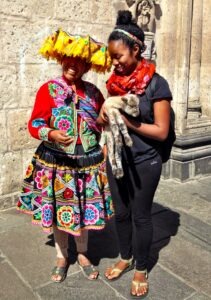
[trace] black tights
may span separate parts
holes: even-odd
[[[153,230],[151,215],[151,208],[154,195],[161,175],[162,163],[160,157],[157,156],[154,158],[135,165],[124,162],[123,161],[124,177],[120,179],[115,179],[112,173],[110,164],[107,160],[107,171],[110,188],[115,210],[116,227],[119,241],[120,253],[122,259],[129,259],[133,256],[136,261],[136,270],[144,270],[147,266],[148,257],[152,240]]]

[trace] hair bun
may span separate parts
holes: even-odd
[[[133,20],[132,19],[132,13],[130,11],[126,10],[120,10],[119,12],[118,10],[117,22],[116,20],[116,25],[125,25],[134,24]]]

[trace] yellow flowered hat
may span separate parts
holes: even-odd
[[[63,56],[70,57],[79,57],[84,60],[91,65],[91,69],[97,72],[102,72],[109,71],[111,67],[112,62],[105,44],[98,42],[93,39],[88,35],[87,36],[75,35],[70,34],[60,29],[48,37],[44,42],[39,51],[40,54],[47,59],[54,59],[61,63]]]

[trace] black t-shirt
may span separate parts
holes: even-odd
[[[167,82],[163,77],[156,73],[154,76],[157,76],[156,81],[154,89],[154,93],[152,90],[150,93],[151,97],[152,98],[148,99],[145,93],[141,95],[138,95],[140,99],[139,105],[140,109],[140,115],[136,118],[133,119],[136,121],[149,124],[154,124],[153,111],[153,101],[161,99],[166,99],[170,101],[172,100],[172,95]],[[155,140],[144,137],[133,131],[129,129],[129,134],[133,141],[133,145],[131,148],[127,147],[124,147],[123,156],[126,160],[131,160],[136,164],[155,157],[158,153],[160,142]],[[148,84],[147,90],[151,88],[151,83]]]

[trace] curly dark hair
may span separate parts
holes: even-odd
[[[108,39],[108,42],[115,40],[122,40],[124,44],[128,46],[131,51],[136,43],[138,45],[140,49],[139,56],[141,56],[141,54],[145,49],[144,40],[145,36],[143,31],[137,24],[133,19],[132,16],[131,12],[127,10],[119,10],[118,13],[116,24],[114,31],[112,31]],[[142,42],[142,46],[134,40],[132,39],[122,32],[115,31],[115,29],[120,29],[125,31],[133,35],[137,38]]]

